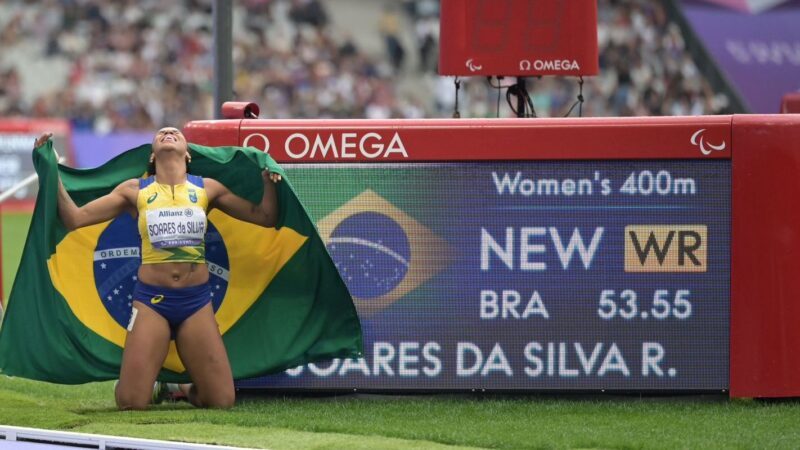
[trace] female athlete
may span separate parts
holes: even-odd
[[[216,208],[237,219],[266,227],[274,227],[279,216],[275,184],[281,180],[280,174],[263,171],[264,191],[260,204],[254,204],[237,196],[216,180],[188,174],[188,164],[191,160],[186,139],[177,128],[167,127],[158,131],[153,140],[149,178],[123,181],[110,193],[78,208],[59,179],[58,213],[65,226],[70,230],[107,221],[126,211],[137,219],[142,242],[141,253],[142,262],[133,294],[132,313],[125,342],[118,384],[115,389],[116,403],[120,409],[145,409],[152,401],[154,384],[167,355],[171,338],[175,340],[178,353],[192,380],[192,384],[182,386],[189,402],[200,407],[228,408],[234,405],[235,395],[231,368],[212,308],[204,242],[208,210]],[[42,145],[53,135],[44,133],[35,143],[35,147]]]

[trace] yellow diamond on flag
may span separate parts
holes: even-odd
[[[134,223],[127,215],[111,221],[72,231],[56,246],[56,251],[48,261],[49,274],[54,287],[66,300],[73,313],[87,328],[120,347],[124,347],[127,323],[121,318],[129,318],[132,300],[146,301],[150,299],[135,299],[131,296],[132,286],[140,263],[138,249],[128,241],[138,236]],[[228,264],[220,264],[208,258],[212,274],[222,278],[216,284],[212,276],[212,294],[219,283],[225,283],[224,295],[215,313],[221,334],[225,334],[255,302],[280,270],[308,239],[289,227],[265,228],[236,220],[218,210],[212,210],[208,219],[220,235],[222,249]],[[180,373],[186,371],[178,355],[174,341],[171,341],[164,368]],[[110,248],[100,249],[99,242],[111,242]]]

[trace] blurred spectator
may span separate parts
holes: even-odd
[[[22,89],[19,75],[14,67],[4,71],[0,71],[0,110],[7,113],[3,115],[20,114],[24,114],[20,108],[22,101]]]
[[[400,24],[401,20],[399,12],[396,6],[392,5],[387,5],[380,19],[380,24],[379,29],[384,40],[387,52],[393,68],[397,72],[402,68],[405,57],[405,50],[401,42],[400,35]]]
[[[306,23],[317,28],[320,28],[328,24],[328,19],[326,12],[318,0],[293,0],[291,9],[289,15],[292,21],[299,24]]]
[[[435,0],[419,0],[411,3],[413,7],[412,13],[415,21],[415,37],[419,54],[419,70],[422,72],[431,72],[435,73],[438,63],[439,23],[439,2]]]
[[[177,125],[211,116],[213,63],[211,0],[3,0],[0,11],[0,116],[68,117],[76,128],[107,132],[118,130],[151,130],[163,125]],[[375,7],[374,26],[347,22],[346,14],[331,16],[330,9],[342,4],[332,0],[243,0],[234,2],[235,97],[261,102],[264,118],[328,118],[451,117],[454,101],[453,79],[436,76],[439,4],[434,0],[370,0],[387,8]],[[586,79],[584,116],[706,114],[725,112],[729,105],[724,95],[715,93],[687,52],[678,26],[669,20],[661,1],[629,0],[598,0],[599,18],[600,75]],[[577,79],[546,77],[528,83],[538,116],[558,116],[566,113],[577,97]],[[462,117],[510,116],[504,100],[497,107],[498,92],[481,77],[465,78],[460,98]],[[372,29],[385,40],[386,53],[367,54],[350,32]],[[415,42],[416,51],[408,54],[401,42]]]

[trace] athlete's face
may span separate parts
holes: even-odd
[[[156,134],[153,141],[153,151],[157,156],[160,152],[167,151],[176,151],[185,154],[188,152],[188,146],[184,135],[177,128],[171,127],[166,127],[159,130]]]

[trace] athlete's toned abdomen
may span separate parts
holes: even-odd
[[[161,286],[173,288],[178,288],[192,286],[204,283],[208,281],[209,277],[208,266],[204,263],[196,263],[168,262],[166,263],[141,265],[138,272],[138,278],[144,283],[157,286]]]

